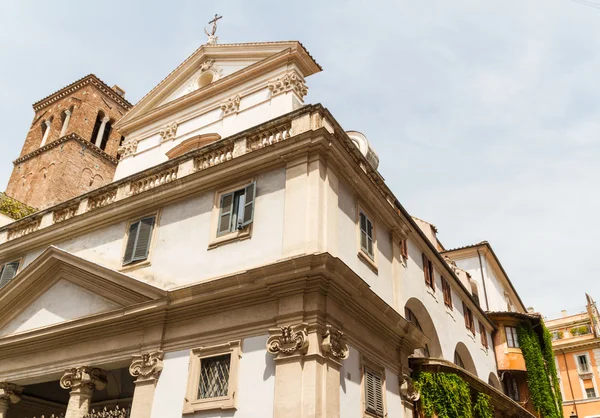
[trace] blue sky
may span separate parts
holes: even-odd
[[[436,224],[447,249],[489,240],[525,303],[551,317],[566,308],[571,314],[584,309],[584,291],[600,299],[600,281],[594,276],[598,233],[600,156],[600,9],[569,0],[480,0],[312,1],[294,2],[268,1],[47,1],[3,0],[0,4],[0,122],[0,190],[4,189],[33,117],[31,104],[88,73],[94,73],[110,85],[120,84],[133,104],[206,40],[202,29],[216,12],[224,16],[218,30],[221,43],[300,39],[325,71],[309,78],[308,102],[324,104],[346,129],[364,132],[381,158],[380,171],[409,213]]]

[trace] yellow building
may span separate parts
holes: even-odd
[[[586,294],[587,302],[586,311],[578,314],[568,315],[566,311],[562,311],[562,317],[547,321],[546,325],[553,336],[553,346],[561,385],[564,413],[565,417],[594,418],[600,417],[600,406],[599,385],[600,379],[599,369],[600,363],[600,330],[596,305],[590,296]]]

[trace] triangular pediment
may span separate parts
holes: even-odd
[[[186,103],[194,103],[234,88],[252,77],[270,70],[276,64],[288,65],[293,62],[303,78],[321,71],[321,67],[316,63],[304,47],[298,41],[286,41],[284,42],[272,42],[213,45],[203,45],[198,49],[145,96],[114,126],[126,135],[137,127],[145,116],[155,119],[173,111],[172,105]]]
[[[45,251],[18,274],[4,287],[0,290],[0,336],[36,329],[72,320],[128,307],[164,298],[167,292],[116,271],[99,265],[52,246]]]

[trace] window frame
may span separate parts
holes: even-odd
[[[506,395],[507,396],[511,399],[516,402],[520,402],[520,395],[519,386],[517,381],[515,377],[511,374],[508,374],[504,377],[503,382],[503,389]],[[514,394],[516,395],[515,397],[511,396],[511,390],[508,390],[510,389],[514,389]],[[509,388],[508,386],[509,381],[515,385],[510,385],[511,387]]]
[[[0,279],[2,275],[7,264],[18,263],[17,268],[14,275],[8,280],[6,282],[3,286],[1,280],[0,283],[0,289],[4,288],[7,285],[13,280],[20,271],[22,267],[23,263],[23,258],[17,258],[19,259],[14,259],[4,262],[0,265]]]
[[[435,291],[435,269],[431,260],[427,257],[425,253],[422,253],[422,258],[423,270],[424,278],[426,286]]]
[[[253,228],[255,220],[256,210],[256,203],[258,195],[258,191],[256,178],[252,178],[216,191],[214,197],[211,218],[210,232],[208,250],[230,242],[251,238]],[[219,227],[222,215],[222,210],[221,206],[223,201],[223,197],[230,194],[235,195],[235,193],[254,185],[254,195],[252,205],[252,217],[250,221],[243,225],[242,229],[237,229],[227,232],[219,232]],[[232,197],[231,207],[233,208],[234,201]],[[230,230],[231,228],[232,219],[230,219]],[[249,204],[245,203],[245,207]]]
[[[509,325],[505,325],[504,330],[505,338],[507,345],[508,348],[520,349],[520,346],[518,340],[517,328],[514,326]],[[513,345],[510,344],[509,339],[509,329],[511,330],[510,333],[513,344]]]
[[[582,353],[576,353],[574,354],[574,358],[576,365],[578,373],[578,374],[583,375],[592,374],[593,372],[593,368],[591,362],[590,355],[586,352]],[[584,356],[587,367],[587,371],[586,369],[585,371],[580,368],[580,365],[579,358]]]
[[[357,240],[357,254],[360,259],[365,262],[370,269],[375,273],[378,273],[377,263],[378,259],[377,242],[377,225],[375,221],[375,217],[371,216],[371,211],[367,210],[359,201],[356,206],[356,218]],[[362,246],[361,213],[372,226],[372,236],[371,238],[373,255],[369,254]]]
[[[452,292],[451,287],[447,279],[443,276],[441,276],[442,287],[444,303],[446,307],[447,307],[451,310],[453,310]]]
[[[121,253],[121,267],[118,271],[127,271],[147,266],[151,264],[151,257],[156,239],[155,239],[160,220],[161,210],[156,210],[158,211],[148,213],[148,214],[129,219],[126,223],[125,233]],[[132,255],[132,261],[125,263],[125,257],[132,225],[141,221],[153,217],[155,218],[150,236],[150,241],[148,245],[147,255],[144,259],[134,260]],[[135,253],[135,245],[133,251]],[[139,228],[138,233],[139,235]]]
[[[364,416],[376,418],[381,418],[387,416],[386,397],[386,389],[385,368],[362,356],[361,373],[361,377],[362,409]],[[367,384],[366,377],[367,371],[380,378],[381,384],[381,400],[382,408],[381,412],[368,410],[367,399]]]
[[[402,259],[403,262],[406,263],[408,259],[408,238],[405,238],[400,241],[400,252]]]
[[[479,323],[480,333],[481,342],[484,348],[487,349],[489,348],[489,343],[487,335],[487,331],[484,324],[480,321]]]
[[[472,310],[468,307],[464,301],[463,302],[463,313],[465,324],[466,329],[468,330],[474,335],[476,334],[474,320],[474,318]]]
[[[201,347],[190,350],[190,359],[186,392],[183,414],[191,414],[200,411],[237,409],[237,398],[239,370],[239,362],[242,356],[242,348],[241,341],[237,340],[222,344],[205,347]],[[230,354],[230,363],[228,387],[228,392],[227,396],[208,398],[198,398],[198,389],[201,376],[201,364],[203,357],[204,359]]]

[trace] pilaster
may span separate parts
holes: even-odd
[[[132,363],[129,369],[131,375],[136,378],[135,383],[135,387],[131,411],[130,418],[150,418],[157,381],[163,368],[163,360],[164,354],[161,350],[156,352],[146,353],[134,356]]]
[[[83,418],[89,411],[91,400],[94,389],[101,390],[105,388],[107,383],[106,376],[106,372],[100,369],[86,366],[82,366],[77,368],[73,368],[66,370],[60,380],[60,384],[63,389],[70,389],[70,395],[65,418]]]

